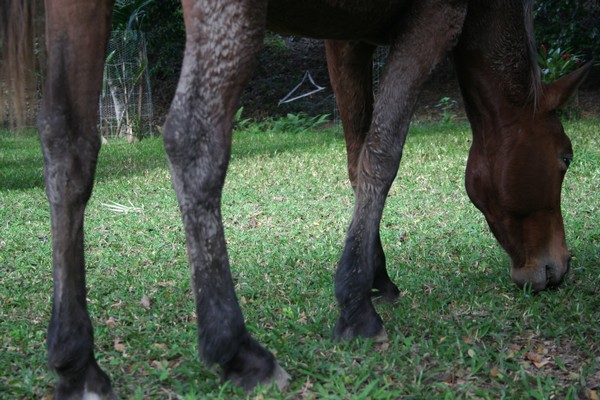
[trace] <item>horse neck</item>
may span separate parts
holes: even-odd
[[[495,1],[475,0],[469,2],[469,10],[459,42],[454,53],[455,63],[468,117],[472,125],[475,137],[480,132],[494,132],[498,126],[504,126],[519,117],[525,111],[534,110],[539,84],[539,72],[537,68],[531,15],[532,1],[514,0],[499,0]]]

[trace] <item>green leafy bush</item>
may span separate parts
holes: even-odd
[[[582,55],[587,59],[600,58],[600,2],[593,0],[537,0],[535,6],[535,22],[536,34],[538,43],[542,43],[551,48],[571,49]]]
[[[310,116],[304,113],[288,113],[286,116],[278,118],[267,118],[253,123],[251,119],[242,117],[243,111],[243,107],[239,108],[234,117],[234,124],[236,131],[248,130],[256,133],[267,132],[284,132],[287,134],[292,134],[301,133],[313,130],[317,130],[327,124],[330,120],[330,115],[326,114],[314,116]]]
[[[578,55],[572,54],[568,51],[564,51],[559,48],[552,48],[548,49],[545,45],[542,45],[538,54],[538,62],[540,66],[542,75],[542,80],[546,83],[548,83],[556,80],[562,76],[574,71],[578,66],[582,64],[582,57]]]

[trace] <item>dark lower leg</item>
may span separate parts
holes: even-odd
[[[208,147],[191,145],[182,137],[177,138],[177,133],[185,132],[189,135],[210,133],[197,131],[202,124],[185,125],[179,120],[182,113],[172,108],[165,129],[165,146],[169,156],[173,183],[178,199],[186,233],[186,241],[191,268],[193,288],[196,300],[196,306],[199,348],[201,358],[209,364],[218,363],[223,371],[223,378],[250,391],[256,384],[274,381],[282,387],[287,380],[285,374],[279,374],[280,369],[271,353],[259,345],[248,333],[234,290],[234,285],[230,270],[220,208],[221,194],[229,152],[227,145],[228,140],[217,140]],[[229,134],[215,130],[214,135]]]
[[[371,301],[371,284],[373,280],[373,270],[369,265],[369,260],[362,257],[360,249],[364,247],[357,236],[350,229],[344,251],[337,268],[335,280],[335,293],[340,309],[340,316],[334,328],[334,339],[352,339],[359,336],[371,338],[385,335],[382,320],[376,312]]]
[[[55,398],[79,398],[85,393],[93,393],[103,398],[113,398],[110,382],[106,374],[98,367],[93,354],[93,331],[86,304],[86,294],[83,223],[85,207],[91,193],[96,160],[99,148],[99,137],[95,135],[86,142],[82,138],[75,147],[68,144],[69,139],[55,134],[62,131],[61,125],[54,124],[52,128],[40,129],[41,140],[44,147],[45,161],[46,188],[50,204],[52,227],[54,278],[54,290],[52,314],[47,337],[48,355],[48,366],[58,374],[60,380],[56,389]]]
[[[387,190],[382,194],[371,193],[368,197],[362,194],[359,186],[356,197],[355,213],[347,235],[345,247],[336,272],[335,287],[336,298],[340,308],[340,317],[337,322],[334,332],[334,337],[344,339],[351,339],[358,336],[373,338],[385,338],[385,332],[381,318],[376,312],[371,301],[375,284],[393,284],[381,277],[382,255],[381,244],[379,238],[379,222]],[[380,275],[376,281],[377,272]],[[390,290],[386,285],[385,289]]]
[[[94,341],[92,324],[87,311],[85,283],[85,265],[83,257],[83,206],[64,207],[51,204],[54,262],[54,293],[52,313],[47,339],[49,367],[56,372],[60,380],[56,388],[55,399],[79,398],[86,393],[93,393],[103,398],[110,399],[114,397],[108,376],[100,369],[94,357],[93,350]],[[47,185],[52,185],[50,177]]]
[[[371,292],[373,288],[380,288],[392,294],[398,289],[390,286],[389,276],[381,266],[385,265],[379,234],[379,226],[387,194],[397,172],[414,104],[420,87],[430,72],[452,46],[458,37],[466,11],[466,2],[457,2],[451,5],[439,0],[426,0],[414,4],[412,12],[413,18],[398,26],[383,73],[379,92],[375,104],[370,128],[365,138],[356,166],[355,207],[344,250],[336,275],[336,295],[340,308],[340,317],[336,325],[335,337],[348,338],[359,336],[373,337],[383,331],[383,326],[371,303]],[[421,48],[414,43],[424,43],[422,38],[427,38],[428,49]]]
[[[361,42],[353,41],[337,41],[329,40],[325,41],[330,79],[334,90],[343,125],[347,152],[348,170],[351,185],[355,190],[357,183],[357,172],[360,153],[371,124],[373,108],[372,59],[375,46]],[[379,296],[387,300],[392,300],[398,295],[398,289],[391,281],[386,269],[385,255],[378,234],[373,253],[373,261],[375,272],[372,295]]]
[[[38,125],[45,164],[46,193],[50,205],[53,247],[54,291],[52,313],[47,339],[49,367],[58,373],[59,380],[55,395],[56,399],[81,398],[88,394],[104,400],[114,398],[108,377],[98,366],[93,353],[93,331],[86,304],[84,244],[84,215],[86,204],[91,195],[100,141],[96,126],[98,102],[106,44],[110,29],[110,9],[112,1],[97,2],[83,7],[78,1],[64,0],[60,2],[46,2],[46,39],[48,47],[47,76],[42,107],[39,114]]]
[[[374,264],[375,272],[372,289],[372,296],[380,298],[385,301],[393,301],[399,297],[399,288],[393,283],[388,274],[386,266],[385,254],[383,250],[379,233],[378,233],[374,249]]]

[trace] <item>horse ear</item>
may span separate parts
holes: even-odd
[[[547,111],[555,110],[563,106],[571,97],[576,91],[582,82],[585,80],[591,69],[593,61],[591,61],[576,70],[568,74],[549,84],[544,84],[543,89],[541,103],[541,109]]]

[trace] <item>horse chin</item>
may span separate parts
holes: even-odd
[[[533,292],[539,292],[548,288],[554,288],[560,285],[569,268],[570,258],[568,256],[564,262],[558,262],[549,260],[544,262],[527,263],[521,266],[512,265],[511,270],[511,278],[516,285],[521,288],[526,287],[530,287]]]

